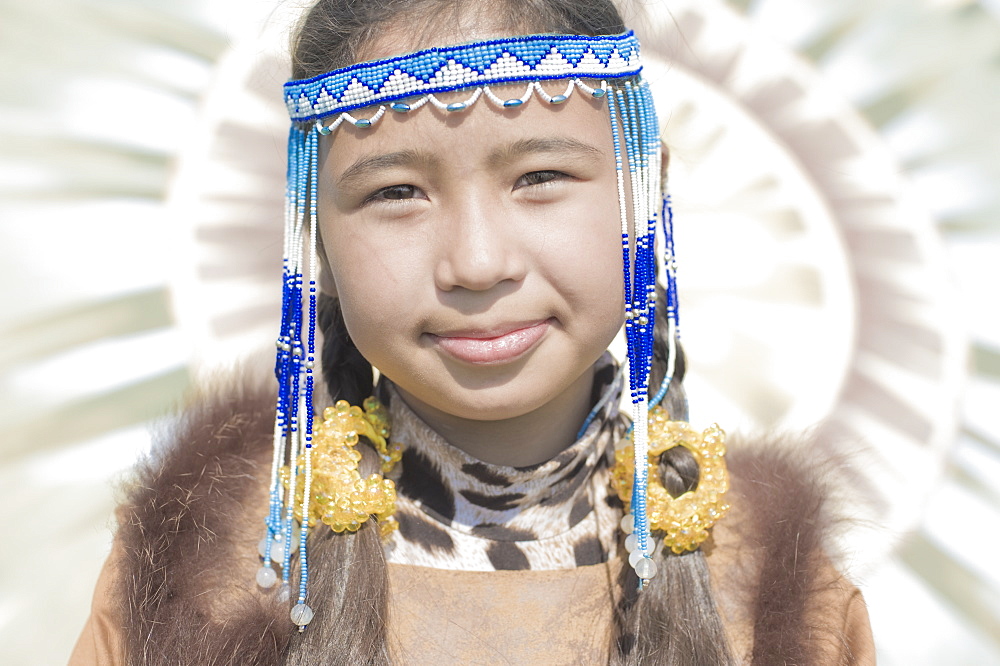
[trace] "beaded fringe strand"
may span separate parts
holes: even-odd
[[[277,596],[284,602],[292,597],[290,575],[294,555],[299,557],[299,575],[296,602],[291,611],[291,619],[302,631],[312,618],[314,612],[307,604],[309,565],[307,548],[308,520],[304,519],[295,527],[295,501],[300,468],[303,472],[303,504],[309,501],[312,478],[313,399],[315,383],[318,257],[316,247],[317,229],[316,192],[318,180],[318,129],[293,126],[289,132],[286,198],[282,314],[281,328],[277,343],[275,374],[278,381],[278,391],[266,534],[259,549],[263,562],[256,581],[264,588],[271,588],[279,578],[273,569],[273,562],[280,562],[282,584]],[[279,472],[286,463],[290,470],[286,489]],[[308,506],[302,506],[301,516],[309,516]],[[272,549],[281,548],[280,558],[273,556]],[[305,245],[309,244],[307,259]]]
[[[656,573],[656,564],[651,558],[655,548],[650,531],[646,502],[648,482],[648,438],[647,425],[649,405],[648,384],[652,364],[656,315],[656,230],[665,212],[660,185],[661,154],[658,123],[647,83],[626,80],[608,96],[609,110],[615,154],[622,233],[623,279],[625,294],[625,331],[627,347],[630,396],[632,404],[632,433],[634,453],[634,473],[631,515],[622,521],[627,534],[626,547],[642,588]],[[626,200],[624,169],[627,160],[631,200]],[[672,372],[668,371],[663,390],[668,386]],[[666,245],[672,243],[664,226]],[[671,349],[672,362],[677,349]]]

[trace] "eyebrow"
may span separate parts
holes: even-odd
[[[403,150],[390,153],[372,155],[360,158],[352,164],[342,173],[337,182],[339,188],[345,188],[358,181],[362,181],[369,177],[376,172],[389,168],[411,166],[416,164],[433,165],[438,162],[437,158],[425,152],[410,150]]]
[[[595,146],[570,137],[534,137],[515,141],[492,151],[487,158],[487,162],[492,166],[513,161],[528,154],[546,153],[573,154],[579,157],[599,159],[604,157],[604,152]],[[391,168],[419,165],[433,166],[439,163],[438,158],[427,152],[412,150],[405,150],[373,155],[360,158],[348,167],[340,176],[337,182],[338,188],[348,188],[357,182],[363,181],[378,171]]]
[[[604,157],[604,152],[595,146],[570,137],[534,137],[515,141],[492,152],[488,158],[488,162],[492,165],[500,164],[511,161],[528,154],[541,153],[575,153],[578,157],[593,158],[598,159]]]

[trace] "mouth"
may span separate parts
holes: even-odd
[[[547,331],[550,325],[549,320],[524,323],[508,324],[485,330],[462,330],[439,334],[428,334],[436,346],[446,354],[462,362],[475,365],[497,365],[511,362],[521,357],[537,345]]]

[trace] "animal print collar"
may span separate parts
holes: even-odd
[[[389,562],[468,571],[565,569],[606,562],[616,547],[616,531],[622,507],[608,486],[610,455],[624,428],[617,407],[622,384],[613,359],[607,354],[595,370],[594,404],[608,392],[614,393],[581,438],[549,461],[529,467],[513,467],[483,463],[452,446],[426,424],[389,388],[394,440],[405,444],[402,462],[394,476],[398,489],[397,512],[400,528],[385,548]]]

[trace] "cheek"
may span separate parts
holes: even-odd
[[[380,252],[377,240],[363,234],[351,232],[351,226],[337,219],[335,224],[327,223],[322,224],[325,251],[333,282],[349,334],[362,353],[367,357],[366,349],[380,337],[375,334],[384,329],[390,313],[398,309],[391,299],[400,292],[392,283],[392,273],[385,268],[385,256]]]
[[[374,366],[384,371],[394,366],[395,360],[393,349],[397,348],[401,334],[405,329],[398,314],[403,306],[398,292],[385,288],[382,275],[359,271],[348,271],[340,276],[341,284],[348,280],[354,287],[338,289],[343,317],[349,336],[363,357]]]
[[[616,197],[609,200],[591,201],[573,211],[558,238],[550,238],[540,255],[558,289],[575,315],[565,322],[569,333],[587,344],[608,345],[623,321],[624,301],[620,223]]]
[[[560,243],[560,260],[581,284],[601,292],[602,300],[608,300],[609,295],[616,303],[623,299],[621,227],[616,197],[607,196],[584,202],[570,219],[567,233]]]

